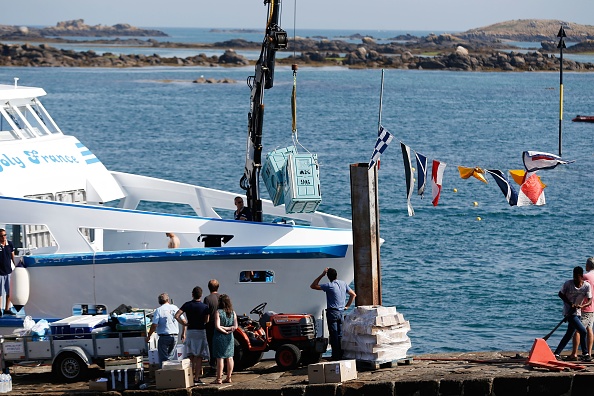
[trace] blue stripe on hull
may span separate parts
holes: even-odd
[[[226,260],[244,260],[248,259],[256,260],[301,259],[336,258],[344,258],[349,245],[328,245],[326,246],[253,247],[230,247],[154,250],[105,252],[74,254],[59,254],[32,256],[24,256],[24,262],[26,268],[103,264],[120,264],[144,262],[183,261]]]

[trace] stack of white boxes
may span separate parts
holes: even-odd
[[[410,323],[404,320],[403,315],[397,312],[395,307],[373,306],[358,306],[350,314],[345,317],[342,340],[343,358],[376,363],[395,361],[406,358],[407,351],[412,346],[407,333],[410,329]]]

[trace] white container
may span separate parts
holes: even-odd
[[[177,360],[179,361],[184,359],[187,358],[185,345],[181,344],[183,345],[177,345],[174,354],[174,359],[172,360]]]
[[[148,352],[148,356],[149,364],[156,364],[160,363],[159,360],[158,350],[156,349],[150,349]]]

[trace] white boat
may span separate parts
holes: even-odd
[[[190,299],[191,288],[199,284],[207,294],[208,279],[217,278],[221,284],[220,292],[230,294],[237,312],[244,313],[260,303],[267,302],[270,309],[280,312],[312,313],[320,319],[325,303],[324,296],[309,290],[310,283],[326,267],[336,268],[341,278],[348,282],[353,281],[352,236],[350,220],[318,212],[287,214],[283,206],[273,206],[272,202],[247,195],[247,202],[261,202],[262,213],[271,218],[282,218],[285,223],[236,221],[222,218],[218,212],[234,210],[234,197],[240,194],[150,177],[108,170],[90,149],[73,136],[64,134],[38,99],[47,93],[41,88],[19,86],[16,79],[14,84],[0,86],[0,221],[19,250],[20,257],[29,274],[28,285],[15,284],[13,300],[27,300],[23,310],[34,317],[61,318],[71,315],[72,304],[105,304],[110,310],[122,304],[143,308],[156,307],[158,293],[167,292],[178,305]],[[186,204],[195,211],[195,216],[141,211],[136,209],[141,201]],[[174,232],[181,241],[180,248],[168,249],[166,232]],[[246,272],[254,275],[251,282],[241,281]],[[246,167],[253,162],[248,145]],[[17,295],[27,287],[30,292],[25,296]]]

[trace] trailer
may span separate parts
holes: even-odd
[[[36,362],[52,365],[52,373],[65,382],[74,382],[84,379],[90,365],[96,364],[105,369],[105,360],[121,357],[147,357],[149,346],[146,340],[147,332],[147,311],[142,309],[143,325],[129,326],[118,324],[106,315],[101,315],[107,312],[107,307],[103,305],[77,304],[73,307],[73,316],[50,324],[52,334],[45,335],[24,335],[16,334],[5,336],[0,336],[0,365],[3,371],[12,365],[26,365]],[[101,323],[103,327],[96,329],[92,328],[94,323]]]
[[[145,331],[124,331],[115,333],[92,334],[85,338],[66,338],[62,335],[49,335],[41,338],[34,336],[0,336],[1,363],[2,369],[27,362],[40,362],[46,364],[51,363],[53,374],[62,380],[68,382],[75,382],[85,379],[90,365],[96,364],[105,369],[105,359],[119,357],[148,356],[148,348]]]

